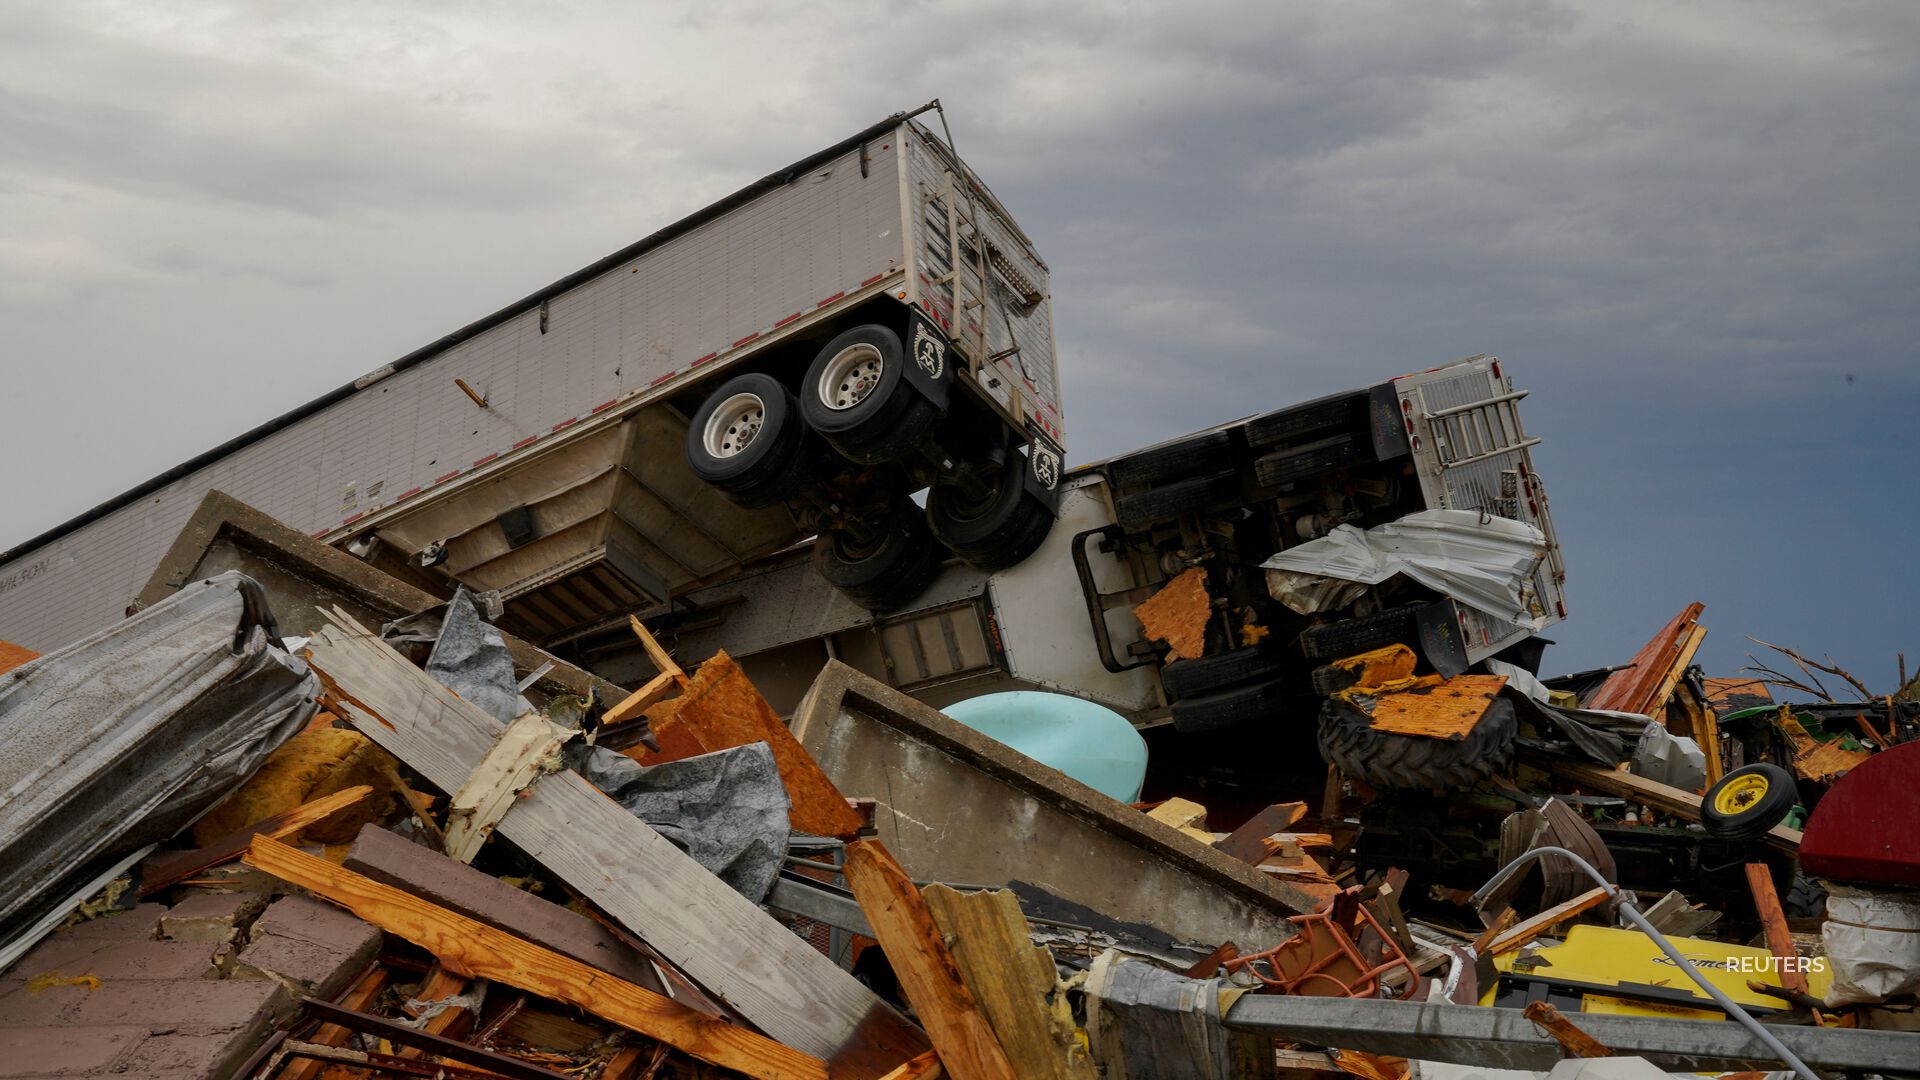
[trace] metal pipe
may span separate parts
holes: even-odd
[[[1639,911],[1628,893],[1609,881],[1581,856],[1563,847],[1546,846],[1527,851],[1506,865],[1473,895],[1471,902],[1475,908],[1529,862],[1550,854],[1562,856],[1573,863],[1609,893],[1624,915],[1652,939],[1665,955],[1731,1017],[1743,1025],[1782,1061],[1788,1065],[1804,1080],[1819,1080],[1818,1076],[1770,1031],[1709,981]]]

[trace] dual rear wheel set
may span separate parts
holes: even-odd
[[[985,571],[1004,570],[1034,553],[1054,520],[1050,508],[1024,488],[1025,456],[1001,433],[960,432],[960,441],[992,447],[952,468],[953,457],[937,449],[945,416],[905,375],[906,354],[898,333],[881,324],[862,324],[837,335],[818,352],[795,390],[764,372],[736,375],[708,396],[689,424],[685,453],[693,473],[745,508],[788,503],[803,522],[818,529],[813,561],[820,575],[856,603],[871,610],[896,609],[920,594],[937,576],[949,552]],[[924,511],[908,497],[921,480],[931,480]]]

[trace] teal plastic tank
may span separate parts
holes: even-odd
[[[1063,694],[1032,691],[1010,691],[979,696],[947,706],[942,711],[951,718],[1121,802],[1138,802],[1147,764],[1147,747],[1141,736],[1123,716],[1097,703]]]

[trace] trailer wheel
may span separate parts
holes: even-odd
[[[809,366],[802,386],[801,401],[805,421],[839,450],[863,449],[869,456],[888,444],[902,441],[903,432],[930,426],[938,411],[904,378],[905,354],[899,335],[881,324],[861,324],[840,334],[823,347]],[[915,416],[905,416],[916,403],[922,407]]]
[[[1171,706],[1172,726],[1181,733],[1190,734],[1228,729],[1259,721],[1271,720],[1283,713],[1291,697],[1280,680],[1223,690],[1175,701]]]
[[[750,507],[766,506],[792,496],[808,477],[811,454],[807,452],[808,435],[792,393],[769,375],[749,372],[729,380],[710,395],[690,421],[685,450],[689,466],[696,476],[723,491],[737,504]]]
[[[1462,791],[1504,771],[1511,762],[1518,722],[1512,702],[1497,698],[1470,731],[1458,741],[1374,731],[1368,714],[1341,699],[1328,699],[1322,707],[1317,740],[1323,759],[1346,775],[1378,787],[1403,790]]]
[[[1169,697],[1175,699],[1190,698],[1217,689],[1268,677],[1280,673],[1286,666],[1286,658],[1273,648],[1255,647],[1237,649],[1211,655],[1177,660],[1161,667],[1161,683]]]
[[[1262,486],[1275,486],[1317,474],[1346,468],[1374,460],[1371,443],[1350,432],[1301,447],[1280,450],[1257,459],[1254,466],[1256,479]]]
[[[1134,530],[1185,514],[1204,510],[1233,501],[1240,495],[1237,476],[1231,471],[1177,481],[1115,499],[1115,513],[1119,524],[1125,529]]]
[[[928,494],[926,516],[933,535],[950,550],[970,564],[982,570],[997,571],[1016,565],[1032,554],[1044,540],[1052,524],[1052,514],[1046,505],[1027,492],[1024,482],[1027,459],[1019,453],[1009,451],[986,497],[970,500],[958,487],[936,484]]]
[[[1793,776],[1784,769],[1768,763],[1758,763],[1730,772],[1704,794],[1701,804],[1701,823],[1711,835],[1733,839],[1753,839],[1764,835],[1788,815],[1798,801],[1798,790]]]
[[[824,436],[837,453],[848,460],[865,465],[882,464],[899,460],[913,453],[926,443],[941,415],[932,402],[909,390],[902,393],[912,399],[890,426],[871,439],[852,440],[842,436]]]
[[[940,572],[942,547],[932,539],[921,511],[909,502],[895,508],[873,539],[863,541],[847,532],[823,531],[814,544],[813,560],[817,573],[855,603],[870,610],[888,610],[902,606],[919,595]]]

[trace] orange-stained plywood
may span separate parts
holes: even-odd
[[[1664,709],[1665,699],[1662,692],[1671,693],[1668,675],[1680,660],[1684,651],[1698,648],[1698,636],[1693,633],[1705,605],[1695,602],[1687,606],[1641,648],[1629,665],[1612,673],[1582,704],[1583,708],[1625,711],[1648,715],[1664,723],[1664,717],[1654,715],[1655,708]]]
[[[724,650],[701,666],[681,695],[656,705],[648,714],[650,732],[660,748],[659,752],[640,745],[627,752],[646,765],[763,741],[768,742],[792,803],[791,818],[793,828],[819,836],[853,837],[862,826],[861,816],[797,741],[781,718]]]
[[[1371,728],[1376,731],[1457,741],[1464,738],[1480,720],[1506,683],[1506,676],[1460,675],[1437,684],[1385,695],[1374,699]]]
[[[1148,639],[1163,641],[1172,649],[1166,659],[1170,661],[1201,656],[1204,652],[1206,626],[1212,612],[1211,600],[1206,589],[1206,571],[1195,566],[1170,581],[1153,596],[1133,609]]]
[[[42,654],[11,642],[0,640],[0,675],[37,658]]]

